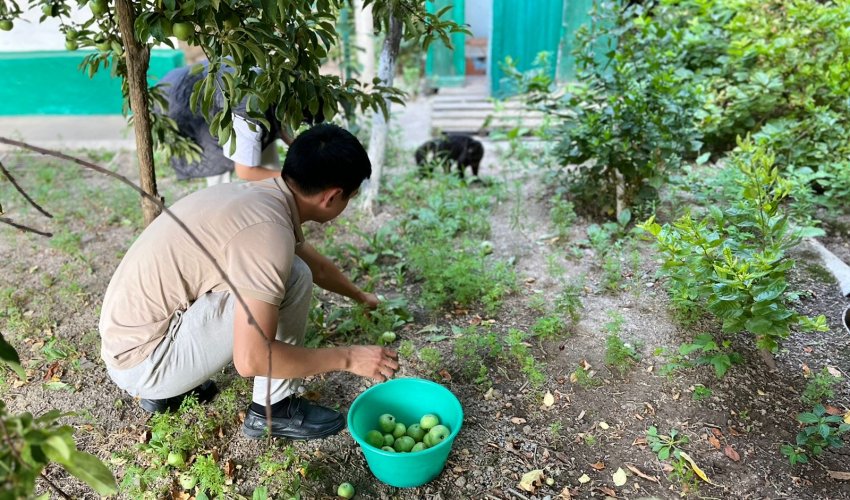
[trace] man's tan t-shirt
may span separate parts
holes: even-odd
[[[113,369],[128,369],[143,361],[163,339],[175,311],[187,309],[192,302],[205,293],[231,290],[222,275],[187,233],[168,214],[162,213],[133,243],[112,277],[104,298],[99,327],[102,339],[101,357]],[[280,177],[257,182],[222,184],[193,193],[178,201],[170,209],[195,235],[223,269],[240,294],[276,305],[283,301],[296,246],[303,242],[299,216],[293,195]]]

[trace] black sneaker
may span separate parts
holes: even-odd
[[[339,433],[345,426],[345,419],[341,413],[326,407],[315,404],[296,396],[290,396],[290,417],[272,417],[271,436],[299,440],[319,439]],[[267,423],[265,415],[249,408],[243,424],[243,434],[252,439],[267,437]]]
[[[146,411],[150,413],[162,413],[168,411],[176,412],[187,395],[195,395],[199,403],[207,403],[213,400],[218,393],[217,385],[211,380],[207,381],[195,388],[181,395],[164,399],[140,399],[140,406]]]

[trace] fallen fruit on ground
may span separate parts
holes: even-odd
[[[197,479],[193,474],[184,473],[179,475],[179,482],[182,488],[186,490],[190,490],[194,488],[197,483]]]
[[[381,336],[380,339],[383,344],[387,344],[391,343],[395,341],[397,337],[395,333],[391,331],[384,331]]]
[[[340,484],[337,490],[337,495],[342,498],[347,499],[351,499],[355,494],[354,486],[347,482],[343,482],[345,483]]]
[[[167,463],[172,466],[177,468],[182,467],[185,463],[185,459],[182,453],[178,452],[169,452],[167,459]]]

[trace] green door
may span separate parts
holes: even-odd
[[[461,33],[451,34],[452,49],[448,48],[438,40],[430,44],[426,60],[426,77],[431,88],[462,86],[465,81],[465,35]],[[453,7],[442,17],[454,21],[460,25],[465,24],[464,0],[435,0],[426,2],[426,6],[429,12],[438,12],[447,5]]]
[[[557,60],[562,31],[562,19],[564,12],[564,0],[494,0],[493,13],[493,27],[490,64],[491,90],[493,95],[499,97],[512,93],[512,87],[501,68],[507,56],[511,57],[520,71],[531,69],[538,54],[544,51],[549,52],[550,70],[553,77]]]
[[[576,73],[576,61],[575,57],[572,53],[576,46],[575,34],[580,27],[591,22],[591,17],[590,13],[593,6],[594,0],[566,0],[564,3],[564,19],[563,21],[564,31],[561,48],[560,60],[558,66],[558,76],[559,80],[574,80]]]

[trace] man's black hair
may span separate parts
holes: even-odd
[[[298,189],[305,195],[312,195],[329,188],[341,187],[344,197],[350,197],[371,174],[371,165],[366,151],[354,135],[339,126],[327,123],[316,125],[299,135],[290,145],[282,167],[282,174],[285,179],[293,181]]]

